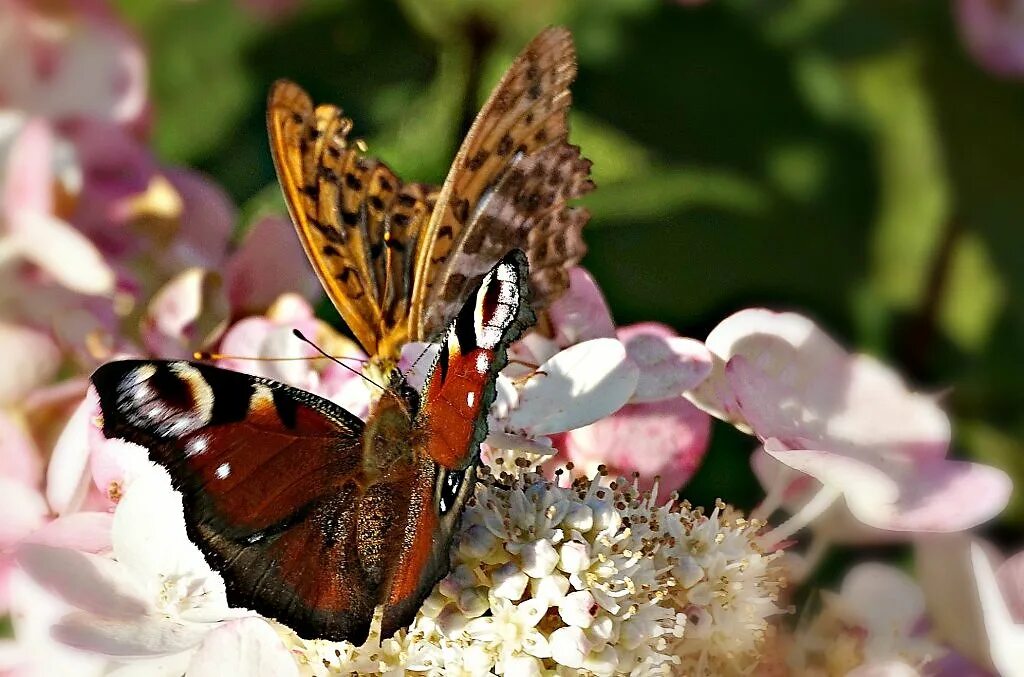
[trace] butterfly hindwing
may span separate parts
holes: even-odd
[[[427,377],[421,398],[422,404],[414,424],[415,438],[422,441],[416,455],[420,467],[409,501],[409,515],[384,607],[381,635],[386,636],[409,623],[437,581],[448,571],[450,542],[466,501],[473,494],[480,444],[487,433],[487,414],[495,398],[494,379],[507,362],[506,350],[535,320],[528,301],[526,256],[520,250],[512,250],[492,268],[447,328],[437,357]]]
[[[271,148],[283,192],[302,244],[330,299],[369,354],[394,355],[408,338],[408,305],[412,295],[413,255],[420,232],[428,221],[438,190],[425,184],[404,183],[382,161],[363,155],[361,142],[347,139],[353,123],[337,107],[325,104],[314,107],[309,95],[293,82],[277,81],[269,93],[267,120]]]
[[[359,493],[361,489],[362,421],[329,401],[273,381],[195,363],[150,361],[119,361],[101,366],[91,378],[100,398],[104,434],[147,447],[151,459],[168,470],[174,487],[182,494],[185,520],[189,536],[224,578],[230,603],[280,620],[304,636],[359,640],[366,637],[380,592],[368,586],[357,554]]]
[[[555,26],[542,32],[527,45],[509,68],[478,115],[454,161],[429,222],[417,245],[410,336],[424,340],[436,335],[495,262],[513,247],[526,250],[531,268],[532,303],[535,310],[541,310],[568,287],[568,269],[582,259],[585,249],[579,232],[590,216],[586,210],[567,203],[592,189],[589,161],[582,158],[578,148],[568,144],[569,86],[576,76],[576,57],[570,32]]]

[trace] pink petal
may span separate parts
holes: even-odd
[[[810,374],[817,374],[822,379],[845,364],[846,353],[809,319],[794,313],[777,313],[769,310],[753,308],[739,311],[722,321],[709,335],[705,343],[713,358],[712,372],[707,379],[686,396],[697,405],[712,415],[735,425],[746,432],[751,432],[740,411],[725,371],[726,363],[736,355],[742,355],[770,375],[775,376],[785,372],[790,365],[797,364]]]
[[[954,3],[961,36],[970,52],[982,67],[997,75],[1020,78],[1024,73],[1024,12],[1019,1],[995,2],[988,0],[958,0]]]
[[[47,473],[46,486],[46,497],[52,509],[58,514],[72,512],[78,508],[85,496],[91,483],[88,468],[91,438],[91,428],[95,426],[95,419],[100,414],[98,398],[91,388],[88,394],[76,408],[67,422],[54,447]]]
[[[105,557],[70,549],[37,544],[24,544],[17,549],[16,556],[18,563],[36,582],[74,607],[99,614],[106,618],[127,620],[140,618],[149,608],[144,598],[145,591],[139,588],[130,572],[121,564]]]
[[[115,274],[95,245],[71,225],[47,213],[31,211],[21,211],[12,215],[12,221],[18,225],[10,237],[11,244],[23,257],[43,270],[58,283],[72,291],[90,295],[107,295],[114,289]]]
[[[625,345],[628,357],[640,368],[640,379],[631,402],[648,402],[679,396],[685,391],[694,388],[710,374],[712,367],[712,357],[706,347],[698,341],[677,336],[671,328],[657,323],[642,323],[619,328],[617,332],[618,339]]]
[[[895,567],[877,562],[865,562],[856,565],[848,571],[841,585],[842,606],[856,618],[858,624],[868,631],[869,635],[877,637],[908,637],[925,613],[925,595],[913,578]]]
[[[174,240],[173,257],[186,266],[197,266],[219,270],[223,263],[236,217],[235,207],[225,192],[208,178],[198,172],[177,168],[163,172],[180,195],[184,208],[181,217],[180,229]]]
[[[0,478],[10,480],[31,487],[35,486],[42,480],[42,460],[35,444],[21,425],[4,411],[0,409]]]
[[[53,627],[52,633],[55,639],[71,647],[103,655],[120,658],[166,656],[195,648],[215,628],[216,624],[183,622],[166,616],[149,615],[127,619],[118,619],[81,612],[68,615]]]
[[[152,298],[140,323],[140,335],[149,352],[161,358],[169,359],[180,358],[191,359],[193,352],[211,345],[226,328],[230,312],[221,277],[218,273],[198,268],[190,268],[178,274],[163,286]]]
[[[707,448],[710,435],[710,418],[686,400],[678,398],[643,404],[627,404],[615,413],[592,424],[565,434],[564,445],[569,460],[587,470],[604,463],[612,475],[630,476],[638,471],[642,490],[650,489],[656,476],[660,476],[663,497],[686,484],[699,467]]]
[[[951,534],[927,534],[915,539],[915,574],[925,592],[930,621],[937,638],[979,665],[992,667],[987,637],[970,554],[972,540],[967,533]]]
[[[842,491],[852,514],[862,522],[880,529],[919,532],[952,532],[967,529],[987,521],[1002,511],[1009,499],[1012,483],[1004,472],[987,466],[959,461],[938,460],[920,461],[911,465],[872,463],[828,451],[808,450],[786,450],[774,440],[765,443],[765,450],[776,459],[813,477],[824,484]]]
[[[638,368],[626,358],[625,348],[616,339],[598,338],[571,346],[543,364],[521,389],[517,407],[511,411],[507,420],[509,431],[525,431],[532,436],[542,436],[574,429],[601,419],[622,407],[635,390],[638,379]]]
[[[78,512],[62,516],[40,528],[25,538],[22,542],[76,550],[83,552],[97,554],[110,552],[111,546],[111,531],[113,523],[113,515],[108,512]]]
[[[31,119],[24,124],[8,149],[6,167],[1,175],[5,178],[0,204],[4,209],[8,228],[15,228],[17,220],[11,216],[25,212],[50,214],[54,207],[52,159],[55,145],[52,131],[45,121],[38,119]]]
[[[289,291],[296,292],[310,301],[316,300],[322,293],[322,288],[306,257],[301,245],[289,220],[275,216],[268,216],[260,219],[251,227],[238,251],[233,254],[228,262],[225,276],[231,305],[237,314],[246,314],[264,311],[282,294]]]
[[[1024,625],[1015,623],[1003,598],[993,567],[984,549],[977,543],[971,545],[971,559],[977,586],[976,588],[983,613],[984,625],[989,641],[990,654],[997,673],[1008,677],[1021,674],[1021,669],[1024,664]]]
[[[846,673],[846,677],[920,677],[922,673],[918,672],[918,670],[903,662],[894,660],[892,661],[874,662],[861,665]]]
[[[146,77],[145,57],[138,43],[104,4],[92,2],[73,3],[66,11],[49,11],[19,7],[20,3],[10,3],[5,30],[5,57],[0,64],[0,99],[7,106],[29,110],[51,118],[92,117],[132,124],[137,123],[145,111]]]
[[[1003,595],[1015,621],[1019,623],[1024,623],[1024,552],[1019,552],[1006,560],[997,570],[997,575]]]
[[[61,357],[59,349],[47,333],[21,326],[0,321],[0,355],[5,356],[0,365],[0,405],[11,405],[22,401],[30,392],[54,378],[58,370]]]
[[[96,429],[91,446],[90,468],[95,487],[114,504],[119,500],[133,480],[152,465],[146,449],[138,445],[118,439],[104,439],[101,430]]]
[[[42,524],[49,511],[45,501],[38,491],[19,482],[0,477],[0,546],[1,550],[25,537]]]
[[[575,267],[570,272],[570,289],[549,307],[548,313],[554,333],[554,339],[559,346],[566,347],[595,338],[615,337],[615,327],[606,301],[595,281],[583,267]]]
[[[193,657],[187,671],[188,677],[219,677],[223,675],[245,675],[255,677],[286,677],[300,674],[296,662],[280,638],[265,620],[254,618],[246,618],[226,623],[209,634]]]
[[[812,448],[865,454],[900,453],[919,459],[942,459],[949,444],[950,426],[948,419],[932,398],[909,391],[895,373],[875,360],[862,356],[850,358],[842,369],[838,366],[818,372],[806,370],[798,360],[777,375],[772,375],[739,354],[728,361],[725,373],[739,411],[758,437],[779,439],[792,448]]]

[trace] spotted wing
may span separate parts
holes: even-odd
[[[91,377],[101,403],[104,436],[133,442],[149,449],[150,458],[169,472],[174,488],[181,492],[188,535],[225,579],[230,605],[252,609],[283,622],[303,636],[364,642],[381,591],[368,588],[357,557],[358,497],[363,487],[361,441],[364,422],[331,402],[272,381],[195,363],[147,361],[118,361],[101,366]]]
[[[450,324],[422,392],[422,406],[414,424],[414,439],[423,440],[417,454],[419,469],[409,502],[409,515],[384,604],[382,635],[387,637],[397,629],[408,625],[433,586],[448,571],[450,542],[460,516],[475,483],[479,446],[487,433],[487,413],[495,397],[495,378],[507,362],[506,350],[535,320],[528,302],[526,256],[514,249],[490,270]]]
[[[568,288],[568,269],[580,260],[585,250],[580,233],[590,214],[567,203],[592,189],[589,161],[582,158],[578,148],[568,144],[568,112],[571,101],[569,86],[576,76],[575,52],[569,31],[558,26],[541,32],[520,54],[502,78],[474,122],[453,163],[430,220],[418,242],[410,323],[410,336],[425,340],[438,334],[487,272],[509,249],[526,249],[531,269],[532,305],[540,310]]]
[[[409,303],[412,296],[413,255],[419,233],[428,220],[437,196],[437,189],[423,184],[404,184],[382,161],[364,155],[362,142],[347,139],[353,123],[335,105],[314,106],[308,94],[293,82],[277,81],[269,93],[267,120],[271,149],[281,186],[300,240],[327,293],[353,333],[370,355],[395,355],[407,338]]]

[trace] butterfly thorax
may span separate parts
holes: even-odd
[[[397,371],[393,371],[389,387],[385,389],[375,404],[368,420],[363,438],[363,464],[366,481],[370,484],[382,481],[390,481],[396,477],[413,472],[418,437],[414,423],[419,406],[419,396]]]

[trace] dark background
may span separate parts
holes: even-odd
[[[939,0],[858,2],[842,0],[711,2],[696,7],[649,0],[570,2],[492,0],[263,2],[277,10],[261,14],[243,1],[119,0],[118,7],[150,48],[156,146],[161,159],[204,169],[243,206],[239,235],[258,213],[283,210],[266,143],[263,97],[276,77],[294,78],[318,100],[341,104],[371,148],[406,179],[439,182],[480,103],[519,49],[546,24],[566,24],[576,35],[579,53],[572,138],[593,161],[597,190],[584,202],[592,211],[585,264],[603,286],[619,324],[656,319],[701,340],[725,315],[752,304],[806,312],[847,344],[898,365],[922,389],[943,392],[955,422],[955,455],[991,463],[1024,480],[1024,294],[1024,133],[1024,87],[989,74],[970,58],[960,39],[952,5]],[[761,494],[746,465],[753,440],[718,425],[706,464],[684,494],[700,505],[717,497],[750,508]],[[988,535],[1018,547],[1024,506],[1019,493]]]

